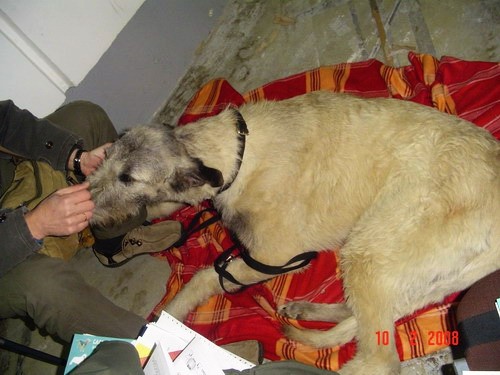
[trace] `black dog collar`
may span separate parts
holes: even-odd
[[[237,160],[237,164],[236,171],[230,182],[226,183],[220,188],[218,192],[219,194],[223,192],[229,188],[235,180],[237,176],[241,166],[243,157],[245,150],[246,141],[246,137],[249,133],[247,125],[243,117],[239,111],[235,109],[233,109],[237,118],[237,124],[236,122],[238,138],[240,145]]]

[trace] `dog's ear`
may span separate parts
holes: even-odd
[[[222,174],[219,170],[205,166],[200,160],[196,160],[196,164],[193,168],[185,169],[179,169],[175,171],[171,185],[176,192],[181,192],[193,187],[203,186],[204,184],[208,184],[213,187],[219,187],[223,185],[223,179]]]
[[[220,187],[222,186],[224,182],[221,171],[218,170],[213,168],[207,167],[202,163],[200,163],[199,168],[200,176],[212,187]]]

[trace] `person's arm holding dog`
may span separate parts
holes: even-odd
[[[87,226],[94,207],[88,187],[88,182],[61,189],[55,192],[43,201],[35,209],[28,211],[24,206],[14,210],[0,210],[0,237],[4,240],[4,244],[0,264],[0,276],[35,252],[39,251],[41,247],[40,241],[47,236],[63,236],[79,232]],[[56,169],[75,171],[75,154],[82,146],[82,141],[78,136],[46,120],[37,118],[28,111],[19,109],[11,100],[0,102],[0,150],[20,157],[24,159],[42,160],[48,163]],[[90,151],[83,151],[79,158],[81,172],[86,176],[92,173],[101,163],[105,155],[107,144]]]
[[[25,219],[32,235],[35,239],[40,240],[47,236],[63,236],[68,235],[82,231],[88,224],[93,212],[94,204],[91,199],[91,195],[88,190],[89,184],[87,182],[58,190],[43,201],[34,209],[25,213]],[[79,167],[84,175],[88,176],[98,168],[105,156],[105,149],[111,144],[106,144],[92,151],[85,151],[81,154]],[[75,171],[75,155],[79,149],[74,149],[71,153],[67,163],[67,169]]]
[[[82,139],[69,131],[60,127],[45,119],[39,119],[28,111],[19,109],[11,100],[0,101],[0,151],[6,151],[24,159],[45,161],[56,170],[75,170],[74,160],[78,149],[82,147]],[[90,151],[84,151],[80,157],[81,169],[85,176],[91,174],[100,164],[104,158],[105,150],[111,144],[107,144]]]
[[[64,236],[80,232],[88,226],[88,221],[92,216],[94,207],[88,187],[88,183],[83,183],[58,190],[52,194],[43,201],[34,209],[25,213],[24,217],[31,234],[36,240],[41,240],[48,236]]]

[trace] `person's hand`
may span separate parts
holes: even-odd
[[[80,166],[82,173],[86,176],[88,176],[96,170],[101,164],[105,157],[105,150],[110,147],[113,143],[107,143],[91,151],[85,151],[81,154],[80,159]],[[70,156],[68,163],[68,170],[74,170],[74,158],[77,150],[75,150]]]
[[[88,190],[89,182],[72,186],[58,190],[49,196],[33,209],[25,214],[25,219],[32,236],[39,241],[47,236],[64,236],[79,232],[88,226],[88,222],[92,216],[94,208],[94,204],[91,199],[91,195]]]
[[[105,150],[110,147],[113,143],[107,143],[89,152],[85,152],[81,154],[80,164],[82,172],[87,176],[94,172],[101,164],[105,157]]]

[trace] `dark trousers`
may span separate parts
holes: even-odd
[[[43,255],[35,254],[11,270],[0,279],[0,318],[21,317],[28,317],[32,319],[38,328],[42,328],[50,334],[57,336],[66,342],[70,342],[74,333],[87,333],[111,337],[136,338],[141,328],[147,322],[143,318],[116,305],[106,298],[96,289],[88,285],[79,273],[65,261]]]

